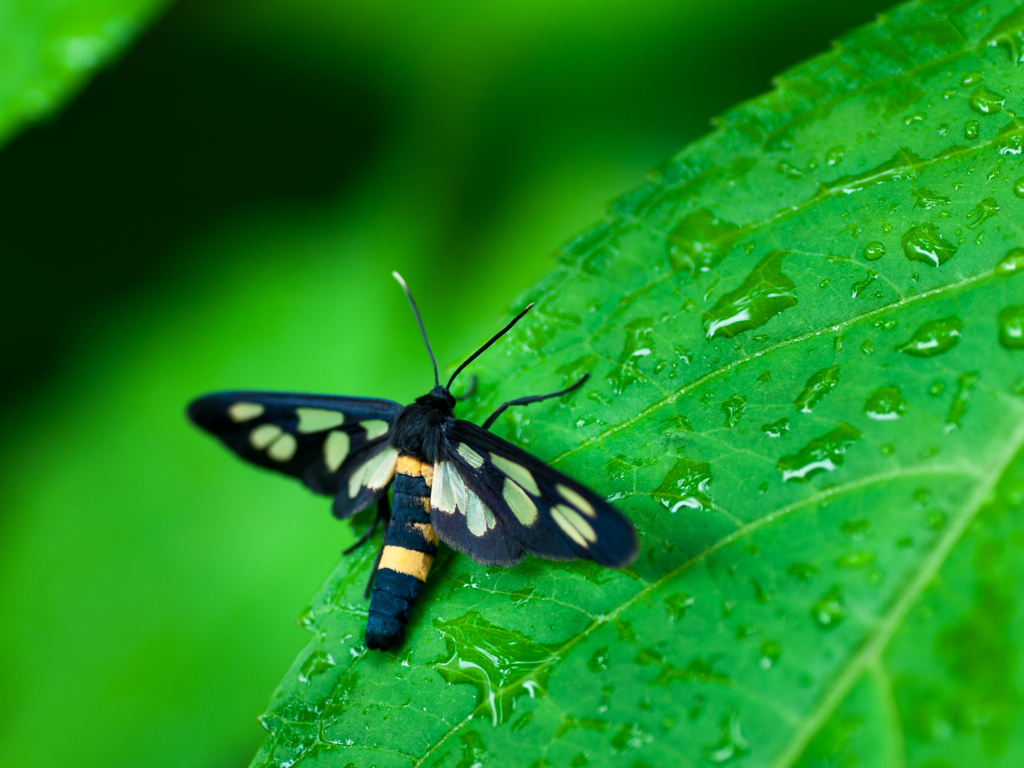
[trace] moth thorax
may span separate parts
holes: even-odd
[[[437,460],[442,434],[442,427],[445,421],[452,417],[452,409],[445,400],[428,395],[405,407],[396,418],[392,433],[392,443],[400,452],[432,464]]]

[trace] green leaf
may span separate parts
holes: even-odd
[[[285,678],[262,719],[270,734],[255,765],[497,766],[824,765],[1018,765],[1024,756],[1024,673],[1018,663],[1024,620],[1016,604],[1024,579],[1024,314],[1023,158],[1024,12],[1014,2],[942,2],[906,5],[842,40],[832,52],[782,75],[774,92],[723,116],[714,132],[667,162],[646,185],[611,205],[607,219],[566,246],[559,267],[524,298],[538,302],[534,314],[478,366],[485,398],[471,412],[478,419],[507,397],[552,390],[590,371],[586,389],[552,404],[511,410],[494,429],[613,499],[635,523],[642,541],[640,558],[625,571],[533,560],[510,570],[482,568],[451,552],[439,558],[399,653],[367,652],[361,642],[367,607],[361,595],[373,552],[342,562],[303,617],[315,637]]]
[[[9,2],[0,5],[0,144],[4,142],[25,124],[41,119],[55,110],[103,66],[120,54],[134,38],[139,30],[166,5],[165,0],[34,0],[30,2]]]

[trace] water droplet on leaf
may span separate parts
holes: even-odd
[[[731,338],[744,331],[762,326],[776,315],[797,304],[797,300],[793,291],[796,285],[781,270],[782,260],[789,251],[773,250],[761,260],[737,289],[723,294],[712,308],[703,314],[703,325],[706,336],[709,340],[717,336]]]
[[[723,764],[742,757],[749,752],[749,743],[741,732],[739,715],[734,712],[722,720],[721,727],[721,739],[715,744],[704,747],[704,752],[710,761],[717,764]]]
[[[1024,25],[1024,9],[1016,7],[998,21],[992,28],[983,41],[986,45],[991,46],[997,45],[1004,48],[1009,55],[1011,63],[1015,65],[1024,63],[1024,33],[1021,32]]]
[[[761,425],[761,429],[769,438],[777,438],[782,436],[789,431],[790,426],[788,418],[783,417],[776,421],[767,424]]]
[[[664,600],[669,613],[672,617],[673,621],[679,621],[685,617],[689,607],[693,605],[694,601],[693,597],[684,592],[678,592],[671,595]]]
[[[614,394],[620,394],[629,386],[645,378],[639,367],[640,362],[652,354],[654,344],[653,337],[653,317],[642,317],[631,320],[626,326],[623,347],[618,360],[618,366],[608,374],[607,379],[612,382],[612,386]]]
[[[864,258],[869,261],[874,261],[883,257],[886,251],[884,246],[881,242],[875,241],[867,245],[864,250]]]
[[[877,273],[873,271],[869,270],[865,278],[859,281],[854,282],[851,286],[851,298],[856,298],[863,295],[866,290],[877,278]]]
[[[537,697],[545,692],[549,673],[549,662],[556,658],[559,645],[549,646],[539,644],[516,632],[493,625],[474,610],[450,621],[435,618],[432,625],[440,631],[447,650],[428,664],[449,683],[470,685],[477,689],[477,706],[486,706],[493,726],[506,722],[513,714],[516,699],[522,696]]]
[[[709,463],[694,461],[688,458],[683,457],[677,459],[675,464],[666,474],[661,485],[652,495],[659,500],[662,505],[674,513],[682,509],[704,510],[711,507],[711,501],[708,494],[709,485],[712,479]]]
[[[968,229],[973,229],[979,226],[985,221],[998,213],[999,209],[999,205],[995,199],[990,197],[982,200],[979,203],[972,211],[967,214],[968,224]]]
[[[997,265],[996,271],[1002,274],[1013,274],[1024,269],[1024,248],[1012,248]]]
[[[769,669],[776,665],[780,659],[782,654],[782,648],[780,644],[772,640],[767,640],[762,643],[760,650],[759,666],[763,669]]]
[[[896,386],[888,386],[875,389],[864,404],[863,411],[869,418],[882,421],[896,420],[902,416],[906,409],[907,403]]]
[[[947,205],[949,202],[949,197],[939,195],[925,188],[913,189],[913,195],[917,198],[916,205],[928,210],[934,207]]]
[[[740,228],[734,224],[719,218],[709,208],[703,208],[685,216],[667,237],[667,246],[669,259],[674,268],[686,270],[694,273],[706,271],[718,264],[727,254],[740,234]]]
[[[777,465],[784,481],[808,482],[814,476],[822,472],[833,471],[844,463],[846,450],[861,438],[861,433],[850,425],[843,423],[839,427],[820,437],[811,440],[796,454],[784,456],[778,460]]]
[[[814,604],[811,609],[812,618],[819,627],[825,629],[834,629],[844,618],[843,599],[840,587],[833,587]]]
[[[1016,156],[1021,154],[1024,149],[1024,121],[1020,118],[1013,118],[997,135],[995,141],[997,153],[1002,156]],[[987,178],[991,181],[1000,172],[996,169]]]
[[[610,651],[609,647],[601,647],[596,649],[587,662],[587,666],[589,670],[595,673],[606,671],[609,665]]]
[[[842,162],[844,155],[844,148],[841,144],[828,150],[825,156],[826,162],[828,166],[833,166]]]
[[[739,395],[735,395],[722,402],[721,409],[725,416],[724,426],[728,428],[734,427],[738,422],[742,416],[746,408],[747,398]]]
[[[909,230],[902,238],[902,244],[905,256],[909,259],[938,267],[954,256],[957,251],[957,247],[943,238],[935,226],[930,223],[924,223]]]
[[[836,566],[840,568],[847,568],[856,569],[864,567],[876,561],[876,553],[868,551],[857,551],[840,556],[836,561]]]
[[[901,148],[892,158],[868,170],[858,174],[842,177],[831,183],[827,189],[823,189],[821,194],[826,195],[839,191],[845,194],[852,194],[872,186],[896,180],[916,177],[917,173],[916,169],[922,162],[922,158],[912,151],[906,148]]]
[[[835,365],[828,368],[818,370],[809,377],[794,403],[796,410],[805,413],[811,413],[815,405],[828,395],[839,382],[839,366]]]
[[[802,178],[803,174],[799,169],[784,161],[781,161],[776,164],[776,172],[784,176],[789,179],[794,180]]]
[[[1006,307],[998,314],[999,334],[1000,345],[1009,350],[1024,349],[1024,305]]]
[[[305,660],[302,665],[298,676],[298,680],[303,683],[309,683],[315,677],[325,672],[335,665],[336,663],[331,654],[321,650],[317,650],[310,654]]]
[[[995,114],[1001,112],[1005,103],[1005,98],[996,93],[985,86],[980,85],[972,91],[968,101],[970,107],[975,111],[985,115]]]
[[[910,340],[894,348],[914,357],[925,358],[933,357],[945,353],[960,343],[962,326],[961,320],[956,315],[925,322],[914,332]]]
[[[980,376],[976,373],[965,373],[958,376],[958,388],[946,418],[946,433],[960,427],[962,419],[966,414],[973,393]]]

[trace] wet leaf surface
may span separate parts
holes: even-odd
[[[482,398],[469,410],[478,420],[503,399],[565,386],[585,370],[593,374],[585,389],[560,401],[507,412],[494,429],[610,497],[635,523],[643,541],[637,562],[624,571],[532,560],[510,570],[481,568],[450,552],[435,567],[399,653],[368,653],[361,642],[367,607],[361,595],[373,552],[342,562],[303,617],[315,637],[276,691],[262,720],[270,733],[255,765],[495,766],[832,765],[919,766],[1018,765],[1024,756],[1024,675],[1018,662],[1024,619],[1016,604],[1024,577],[1024,355],[1021,340],[1023,171],[1017,117],[1024,101],[1024,12],[1014,3],[933,2],[899,7],[876,24],[851,33],[830,53],[782,75],[774,92],[725,115],[714,132],[665,163],[647,184],[612,204],[605,220],[564,247],[558,268],[528,294],[537,311],[479,366]]]

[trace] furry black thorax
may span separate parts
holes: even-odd
[[[438,460],[442,432],[441,428],[446,420],[453,418],[455,399],[444,387],[436,386],[432,391],[406,406],[397,416],[391,431],[391,445],[400,452],[432,465]]]

